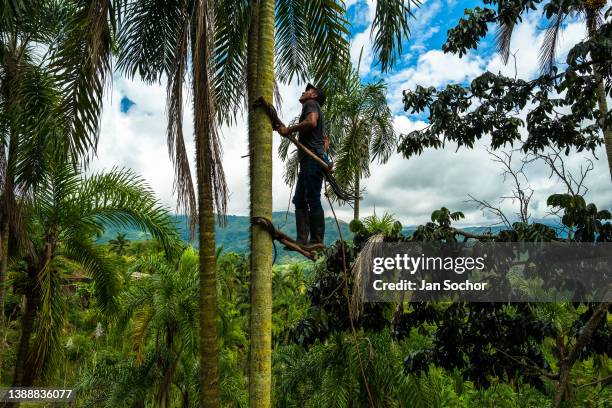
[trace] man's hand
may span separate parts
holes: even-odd
[[[285,126],[280,126],[277,130],[279,134],[283,136],[287,136],[293,133],[290,128],[289,128]]]
[[[295,132],[299,132],[306,131],[316,128],[318,120],[318,116],[317,112],[310,112],[305,119],[301,122],[295,125],[289,127],[281,126],[276,130],[283,136],[287,136]]]

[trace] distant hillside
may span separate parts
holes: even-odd
[[[242,253],[248,252],[249,246],[249,217],[245,216],[227,215],[227,227],[216,227],[216,235],[217,245],[223,247],[225,251],[230,251]],[[116,237],[118,233],[126,233],[129,240],[134,241],[147,240],[151,238],[149,234],[135,228],[121,229],[109,227],[98,241],[106,242]],[[296,234],[294,213],[276,212],[272,214],[274,225],[293,238]],[[326,220],[325,242],[327,246],[339,239],[334,219],[329,217]],[[186,216],[173,216],[183,240],[189,243],[189,229]],[[476,234],[483,234],[487,232],[497,233],[506,227],[500,226],[487,227],[483,226],[461,227],[464,231]],[[285,251],[277,242],[277,260],[300,257],[295,252]],[[533,220],[554,228],[560,228],[560,224],[556,220],[546,219]],[[350,240],[352,236],[349,230],[348,223],[340,221],[343,237]],[[409,236],[416,230],[415,226],[403,227],[403,234]],[[191,243],[198,247],[197,235],[196,240]]]
[[[481,226],[459,227],[457,228],[473,234],[479,235],[487,233],[497,234],[502,230],[508,229],[503,225],[496,225],[494,226]],[[563,227],[557,220],[551,219],[536,219],[531,222],[536,223],[540,223],[552,228],[556,229],[559,236],[564,238],[567,234],[566,232],[562,231]],[[409,227],[404,227],[402,231],[404,235],[412,235],[416,230],[416,226],[407,226]]]
[[[243,252],[248,252],[249,244],[249,217],[245,216],[227,215],[227,226],[223,227],[217,226],[215,232],[218,246],[222,246],[226,251]],[[150,239],[150,235],[136,228],[120,229],[110,227],[106,229],[105,233],[99,240],[99,242],[106,242],[116,237],[118,233],[126,233],[129,240],[134,241]],[[294,213],[274,212],[272,220],[275,226],[290,236],[294,238],[296,234],[295,225],[295,218]],[[326,218],[325,242],[327,246],[339,239],[337,228],[334,219],[330,217]],[[189,242],[189,229],[187,217],[183,216],[173,216],[181,235],[182,240]],[[345,239],[352,237],[347,223],[340,221],[341,230]],[[277,244],[278,258],[295,254],[282,250],[282,245]],[[192,243],[195,247],[199,244],[197,240],[197,233],[196,240]]]

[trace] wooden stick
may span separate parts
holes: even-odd
[[[318,162],[319,165],[328,173],[332,172],[332,168],[324,161],[320,157],[315,154],[309,149],[298,141],[293,135],[286,135],[288,136],[281,135],[289,140],[296,146],[306,154]]]
[[[312,252],[308,251],[303,248],[298,244],[290,237],[283,232],[275,228],[271,222],[272,221],[260,217],[256,217],[252,218],[251,222],[261,225],[268,230],[272,237],[274,239],[278,241],[284,245],[289,249],[298,252],[309,259],[314,260],[316,259]]]

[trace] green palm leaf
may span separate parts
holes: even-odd
[[[160,80],[162,75],[170,72],[172,64],[179,52],[177,46],[184,19],[182,3],[187,3],[179,0],[172,1],[162,0],[137,0],[128,2],[122,12],[129,17],[124,19],[118,29],[117,46],[118,50],[117,61],[117,69],[130,78],[138,76],[147,82],[154,82]]]
[[[410,33],[408,22],[410,18],[415,16],[412,11],[412,7],[421,5],[418,0],[378,0],[376,6],[375,17],[372,24],[372,35],[374,36],[373,47],[373,52],[378,55],[382,71],[388,71],[394,64],[398,56],[402,54],[403,42],[408,40]]]
[[[51,68],[58,78],[63,97],[61,105],[68,133],[68,149],[75,163],[79,157],[87,159],[88,153],[96,148],[99,132],[100,117],[102,109],[102,99],[107,80],[111,72],[111,53],[115,28],[115,11],[111,0],[84,0],[75,3],[75,8],[65,25],[64,34],[60,37],[58,46],[54,50]]]

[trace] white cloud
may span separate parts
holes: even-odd
[[[359,3],[367,7],[355,17],[359,21],[354,21],[353,24],[366,24],[367,26],[364,30],[353,35],[351,39],[350,50],[351,61],[354,66],[359,65],[359,74],[363,76],[367,75],[370,71],[374,58],[372,51],[372,37],[371,33],[373,20],[375,15],[376,2],[373,0],[362,1],[364,2],[356,1],[348,2],[346,5],[347,10],[352,5]]]
[[[421,51],[425,49],[426,42],[434,35],[440,31],[440,27],[432,22],[440,11],[442,6],[438,0],[437,2],[428,2],[413,10],[415,18],[410,21],[410,50],[415,51]]]
[[[354,66],[359,66],[359,75],[364,76],[370,72],[373,61],[372,47],[372,43],[369,29],[366,30],[354,36],[351,42],[350,49],[351,61]]]
[[[144,177],[161,201],[170,208],[175,208],[176,198],[172,190],[174,173],[168,154],[166,144],[165,82],[154,85],[148,85],[141,81],[115,77],[111,94],[106,99],[103,113],[100,140],[97,156],[92,162],[91,171],[107,170],[115,166],[130,168]],[[220,134],[222,142],[225,174],[230,193],[228,212],[232,214],[248,214],[248,170],[249,158],[240,156],[248,155],[246,116],[238,119],[237,123],[231,127],[223,126]],[[277,150],[280,143],[280,136],[273,134],[273,171],[274,211],[286,210],[291,189],[283,183],[282,175],[284,167],[277,154]],[[283,98],[282,116],[287,122],[299,114],[300,106],[298,99],[304,88],[295,84],[281,87]],[[191,161],[193,174],[194,153],[193,130],[193,117],[190,107],[190,102],[186,100],[184,110],[184,135]],[[125,96],[135,103],[127,114],[120,111],[120,101]]]
[[[120,77],[114,77],[111,94],[107,96],[102,117],[100,139],[97,156],[92,162],[91,171],[108,170],[115,166],[130,168],[137,172],[146,179],[163,203],[173,207],[172,190],[173,173],[171,164],[168,158],[165,141],[165,132],[166,124],[164,112],[165,102],[165,92],[162,86],[158,85],[149,86],[140,81],[130,81]],[[120,102],[123,96],[129,97],[135,104],[126,115],[120,111]]]
[[[483,62],[480,57],[476,56],[471,53],[461,58],[452,54],[446,54],[440,50],[430,50],[420,55],[415,65],[402,70],[389,76],[386,80],[389,90],[389,96],[388,98],[391,109],[395,112],[402,109],[402,90],[414,90],[417,85],[440,87],[450,83],[460,83],[473,77],[483,72]]]

